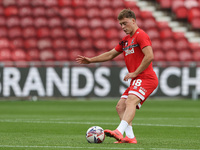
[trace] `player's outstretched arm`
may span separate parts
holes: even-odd
[[[97,56],[90,58],[84,56],[80,56],[80,55],[76,58],[76,62],[80,64],[87,64],[91,63],[104,62],[110,60],[111,60],[120,54],[122,53],[118,52],[114,49],[113,49],[109,51],[101,54]]]
[[[80,64],[87,64],[91,63],[90,60],[90,58],[83,56],[78,55],[77,59],[76,57],[76,62]]]

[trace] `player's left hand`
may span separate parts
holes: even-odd
[[[128,81],[128,79],[130,79],[131,77],[131,79],[136,77],[137,75],[133,72],[134,73],[129,73],[124,77],[124,81]]]

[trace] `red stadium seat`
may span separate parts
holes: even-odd
[[[136,6],[136,2],[134,1],[124,1],[124,4],[126,8],[132,8]]]
[[[4,7],[13,6],[11,5],[16,5],[16,1],[12,0],[1,0],[0,3],[2,5],[4,5]]]
[[[58,38],[63,37],[63,29],[61,27],[58,27],[51,29],[51,37],[54,38]]]
[[[166,60],[165,57],[166,57],[164,52],[161,50],[157,50],[155,51],[154,52],[154,61],[165,61]]]
[[[116,47],[119,42],[120,41],[116,38],[114,39],[112,39],[108,41],[108,46],[107,46],[109,50],[110,48],[110,50]]]
[[[100,0],[98,6],[101,8],[111,7],[112,6],[112,2],[107,0]]]
[[[58,0],[58,4],[60,7],[67,6],[71,6],[72,4],[72,0],[66,0],[68,1],[64,0]]]
[[[38,34],[37,33],[34,27],[32,26],[24,28],[23,29],[23,34],[22,34],[24,38],[29,38],[34,37]]]
[[[84,39],[80,41],[81,49],[83,50],[92,49],[93,47],[93,42],[91,38],[86,38],[88,39]]]
[[[45,49],[45,50],[40,51],[40,60],[43,61],[53,61],[54,59],[54,54],[53,50],[49,49]]]
[[[50,35],[50,29],[47,27],[41,27],[43,28],[38,28],[37,33],[37,37],[42,38],[49,37]]]
[[[89,57],[93,57],[97,55],[96,54],[95,50],[91,49],[87,49],[89,50],[84,50],[83,52],[83,56]]]
[[[158,50],[162,48],[162,43],[160,39],[158,38],[156,39],[152,39],[152,46],[153,50],[157,50],[158,48]]]
[[[87,16],[87,12],[86,8],[82,7],[78,7],[76,8],[75,8],[74,12],[74,16],[78,18],[82,17],[86,17]]]
[[[23,6],[25,7],[20,7],[19,10],[19,16],[21,17],[28,16],[32,15],[32,10],[30,6]]]
[[[5,26],[6,24],[6,20],[5,16],[0,16],[0,26]]]
[[[8,30],[8,34],[9,38],[15,38],[23,36],[22,35],[22,31],[20,27],[13,27],[15,28],[11,28]]]
[[[62,26],[62,22],[60,18],[58,17],[51,17],[48,22],[48,26],[52,28],[57,27],[61,27]]]
[[[166,28],[164,28],[160,30],[160,37],[161,39],[172,38],[173,37],[173,33],[170,27]]]
[[[16,6],[8,6],[10,7],[6,7],[4,11],[5,16],[10,17],[8,16],[17,15],[18,14],[18,10]]]
[[[86,27],[84,28],[79,29],[78,33],[79,31],[79,36],[83,38],[90,38],[91,36],[91,29],[89,27]]]
[[[200,51],[200,43],[196,42],[189,42],[189,47],[191,51]]]
[[[40,54],[39,50],[35,49],[31,49],[27,51],[27,60],[30,61],[40,61]]]
[[[27,0],[18,0],[17,2],[18,6],[25,6],[30,5],[30,2]]]
[[[113,18],[105,18],[103,22],[103,27],[106,29],[112,28],[117,26],[115,25],[118,24],[117,20]]]
[[[10,27],[15,27],[20,25],[20,21],[19,17],[15,16],[11,16],[13,17],[9,17],[8,16],[7,21],[6,23],[7,27],[12,28]]]
[[[76,21],[74,17],[68,17],[68,18],[64,20],[63,25],[65,28],[71,28],[76,26],[77,25]]]
[[[157,26],[157,24],[155,18],[151,17],[152,18],[148,18],[144,20],[143,21],[143,28],[146,29],[153,28]]]
[[[151,11],[140,11],[140,17],[143,19],[152,18],[153,16]]]
[[[23,37],[19,37],[19,38],[12,39],[11,44],[11,46],[13,49],[18,48],[23,48],[24,46],[24,41]]]
[[[0,26],[0,38],[5,37],[7,37],[8,34],[6,33],[8,33],[8,29],[4,26]]]
[[[94,45],[96,49],[100,50],[105,49],[107,49],[107,40],[104,38],[100,38],[102,39],[98,39],[94,41]]]
[[[104,29],[99,27],[99,28],[92,29],[92,37],[93,39],[97,39],[106,37],[106,31]]]
[[[57,0],[45,0],[44,2],[45,6],[50,7],[57,6],[58,5]]]
[[[34,7],[32,10],[32,15],[35,17],[44,17],[45,15],[45,10],[46,12],[45,7],[41,6],[39,7]]]
[[[78,34],[76,29],[72,28],[67,28],[64,30],[64,34],[65,38],[73,38],[77,37]]]
[[[183,38],[185,38],[184,32],[178,32],[175,31],[171,34],[173,34],[173,38],[176,40]]]
[[[116,2],[115,0],[113,4],[112,2],[112,7],[114,8],[125,7],[125,4],[123,4],[127,1],[124,2],[123,0],[117,0]]]
[[[200,29],[200,17],[194,17],[191,22],[192,28],[195,29]]]
[[[69,60],[69,56],[68,55],[67,50],[63,49],[59,49],[54,52],[55,58],[55,60],[60,61],[68,61]]]
[[[120,40],[127,35],[126,34],[123,30],[120,30],[119,33],[119,40]]]
[[[28,38],[30,39],[27,39],[24,41],[24,45],[26,49],[38,48],[37,47],[37,39],[35,38]]]
[[[147,33],[151,39],[155,39],[160,38],[160,34],[158,28],[150,28],[146,31]]]
[[[44,6],[44,2],[42,1],[38,1],[34,0],[36,1],[31,1],[31,3],[33,7],[37,7]],[[29,1],[29,3],[30,3],[30,2]]]
[[[62,17],[73,17],[74,15],[74,9],[71,7],[63,7],[60,9],[60,13]]]
[[[178,61],[179,60],[179,56],[177,52],[178,51],[171,49],[173,50],[170,50],[166,51],[165,55],[166,61]]]
[[[101,19],[102,18],[97,17],[92,19],[89,21],[89,27],[92,28],[97,28],[102,27],[104,23],[103,22]]]
[[[73,0],[72,3],[73,6],[76,7],[81,7],[85,5],[85,0]]]
[[[160,0],[160,4],[161,8],[167,9],[171,8],[172,4],[172,0]]]
[[[0,49],[3,48],[9,48],[10,44],[8,39],[6,38],[0,38]]]
[[[177,8],[182,7],[184,7],[184,0],[171,0],[172,2],[172,11],[175,12]]]
[[[181,38],[183,39],[179,39],[175,42],[175,46],[178,51],[182,51],[184,49],[189,49],[189,45],[188,47],[189,44],[186,38]]]
[[[82,57],[83,53],[81,50],[77,49],[72,49],[74,50],[70,50],[69,53],[69,60],[71,61],[75,61],[78,55],[81,55]]]
[[[182,61],[191,61],[193,59],[192,56],[191,52],[188,50],[183,50],[179,52],[179,60]]]
[[[21,20],[21,27],[33,26],[34,25],[34,21],[32,17],[30,17],[26,16],[28,17],[23,17]]]
[[[185,0],[184,4],[187,9],[190,9],[194,7],[199,7],[200,5],[199,5],[197,0]]]
[[[40,50],[47,49],[52,47],[52,42],[50,38],[42,38],[44,39],[39,39],[38,42],[38,49]]]
[[[46,17],[51,18],[60,16],[59,15],[59,11],[60,9],[56,6],[52,7],[50,7],[46,8]]]
[[[114,15],[114,10],[112,8],[108,7],[107,8],[101,9],[101,10],[100,14],[102,18],[116,17]]]
[[[27,59],[25,51],[22,49],[16,49],[12,51],[12,60],[15,61],[26,61]]]
[[[85,0],[85,6],[87,6],[89,8],[98,7],[99,4],[99,0]]]
[[[175,41],[173,39],[169,38],[170,39],[166,39],[162,41],[162,49],[166,51],[168,51],[170,49],[175,49],[176,48],[175,45]]]
[[[76,27],[79,28],[88,27],[89,23],[88,24],[88,20],[85,16],[84,18],[77,18],[76,21]]]
[[[194,51],[192,54],[192,57],[194,61],[198,61],[199,63],[200,59],[200,48],[198,51]]]
[[[107,39],[119,38],[119,32],[118,34],[119,30],[116,29],[118,28],[112,28],[108,30],[107,29],[106,36]]]
[[[35,18],[35,19],[34,23],[35,27],[39,28],[44,27],[49,25],[49,23],[47,19],[48,18],[42,17],[39,17]]]
[[[87,12],[87,16],[90,18],[100,17],[101,13],[100,14],[100,9],[97,7],[92,7],[88,9]]]
[[[185,6],[182,6],[178,7],[175,11],[176,17],[179,19],[186,19],[188,14],[188,10]]]
[[[166,21],[157,21],[156,24],[157,22],[157,27],[160,29],[169,27],[168,24],[168,22]]]
[[[56,38],[58,39],[54,39],[53,42],[53,48],[56,49],[65,48],[66,44],[66,42],[64,38]]]
[[[143,29],[144,23],[143,25],[143,20],[140,18],[136,18],[136,22],[139,27]]]
[[[70,38],[72,39],[68,39],[66,42],[66,47],[69,49],[75,49],[80,48],[79,45],[79,40],[76,38]]]
[[[192,22],[193,18],[198,17],[200,17],[200,11],[199,7],[193,7],[195,8],[191,8],[188,12],[188,21],[191,22]]]
[[[10,61],[11,59],[11,53],[10,49],[6,48],[4,48],[0,50],[0,62],[5,61]]]

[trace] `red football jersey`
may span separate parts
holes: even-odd
[[[122,40],[115,48],[118,52],[123,52],[126,65],[129,72],[133,72],[138,68],[141,63],[143,59],[144,55],[142,51],[143,48],[147,46],[151,46],[151,41],[149,37],[142,29],[138,28],[132,37],[129,35],[125,36]],[[150,77],[155,76],[155,72],[153,71],[152,62],[143,72],[138,75],[138,77],[142,75],[146,75]]]

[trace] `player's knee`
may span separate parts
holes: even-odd
[[[120,103],[119,102],[116,106],[116,111],[119,113],[124,112],[125,108],[125,105],[123,105]]]

